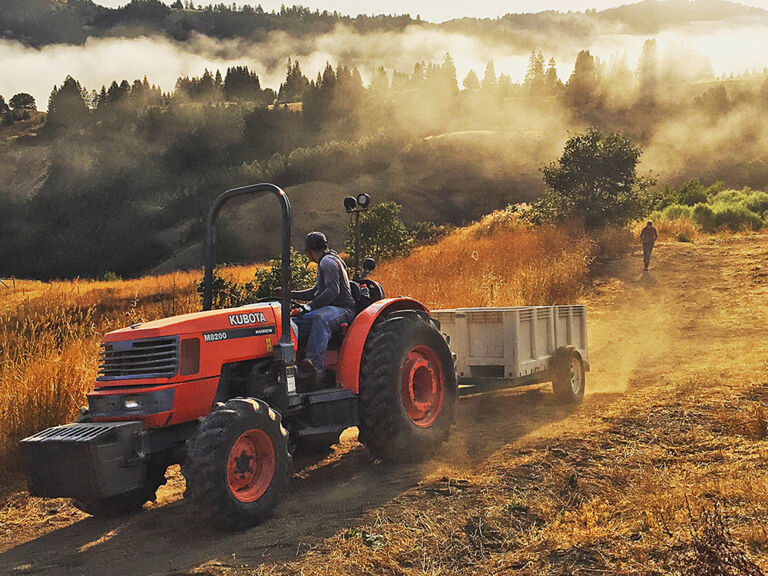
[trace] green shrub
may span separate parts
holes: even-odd
[[[693,207],[692,213],[693,219],[705,232],[714,232],[716,225],[716,221],[713,209],[708,204],[700,203]]]
[[[673,204],[665,208],[661,213],[663,219],[671,220],[687,218],[692,218],[692,209],[690,206],[677,204]]]
[[[441,239],[451,233],[456,228],[449,224],[437,224],[433,222],[427,222],[421,221],[415,223],[412,227],[410,233],[416,245],[425,245],[437,243]]]
[[[121,276],[111,271],[107,271],[102,274],[99,278],[100,281],[109,282],[119,281],[122,280]]]
[[[749,191],[745,196],[743,203],[745,207],[756,214],[763,215],[768,209],[768,193],[760,191]]]
[[[689,206],[693,206],[699,203],[703,203],[707,201],[707,197],[708,189],[697,179],[692,179],[681,186],[677,193],[677,203]]]
[[[734,232],[746,229],[758,230],[762,228],[763,222],[761,218],[756,214],[752,212],[742,205],[722,205],[715,207],[715,216],[716,228],[725,228]]]

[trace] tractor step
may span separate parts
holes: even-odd
[[[49,497],[68,497],[89,501],[98,500],[140,488],[145,481],[146,467],[142,445],[141,422],[109,422],[105,423],[77,423],[49,428],[22,440],[21,445],[26,464],[29,491],[32,496]]]

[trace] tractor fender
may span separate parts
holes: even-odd
[[[360,367],[364,348],[367,338],[372,327],[379,317],[384,316],[390,313],[403,310],[413,310],[429,312],[428,308],[415,299],[403,297],[380,300],[372,304],[359,313],[348,329],[339,354],[339,369],[337,373],[337,382],[344,388],[359,395],[359,385]]]

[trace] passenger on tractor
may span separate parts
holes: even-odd
[[[316,286],[307,290],[291,292],[291,298],[310,302],[303,305],[295,321],[299,330],[299,343],[307,342],[304,357],[299,365],[300,377],[310,379],[315,385],[323,381],[328,343],[332,333],[340,328],[342,324],[352,322],[356,312],[356,302],[352,295],[349,278],[346,265],[336,252],[330,250],[326,237],[322,232],[310,232],[305,239],[305,251],[309,258],[318,265]]]

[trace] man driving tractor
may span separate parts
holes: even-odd
[[[356,303],[352,295],[346,266],[337,253],[329,249],[326,236],[321,232],[310,232],[305,239],[305,251],[310,260],[318,264],[316,285],[310,289],[291,292],[291,298],[310,302],[303,305],[298,316],[294,319],[299,331],[299,340],[306,343],[305,356],[299,366],[301,376],[317,383],[321,382],[324,376],[326,352],[331,334],[344,323],[349,323],[354,319]]]

